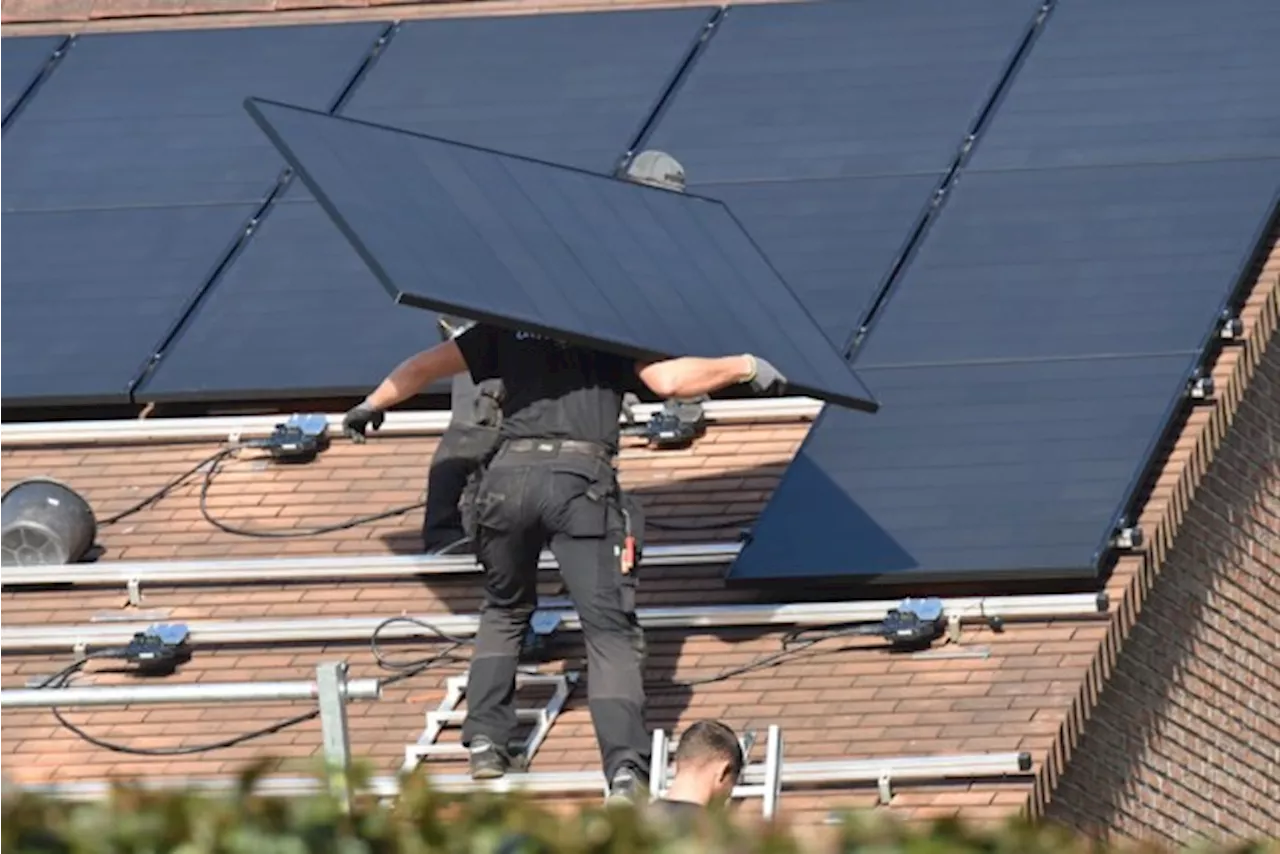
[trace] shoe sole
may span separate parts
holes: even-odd
[[[485,780],[503,778],[507,771],[499,769],[488,768],[486,769],[479,769],[471,773],[472,780]]]

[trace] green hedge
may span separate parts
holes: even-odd
[[[304,854],[586,854],[808,854],[819,851],[900,854],[1107,852],[1058,828],[1031,827],[1016,821],[1000,828],[973,829],[955,821],[903,825],[881,812],[848,815],[832,831],[830,844],[807,848],[781,824],[763,829],[758,822],[734,822],[725,814],[713,815],[683,835],[661,822],[647,822],[642,810],[587,807],[571,818],[556,814],[521,796],[446,795],[432,791],[420,776],[407,779],[395,804],[383,807],[374,798],[358,797],[349,815],[330,797],[277,798],[252,795],[257,769],[245,774],[238,790],[224,796],[186,792],[152,792],[121,785],[103,802],[73,803],[17,791],[5,794],[1,827],[4,854],[99,854],[162,854]],[[1280,851],[1260,844],[1229,847],[1204,846],[1193,850],[1218,853]]]

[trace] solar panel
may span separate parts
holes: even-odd
[[[37,36],[33,37],[6,37],[0,40],[0,95],[3,99],[3,117],[7,123],[11,111],[51,58],[58,47],[66,41],[65,36]]]
[[[907,0],[903,2],[832,2],[732,5],[645,145],[673,153],[696,184],[940,173],[949,167],[970,129],[993,94],[1041,4],[1038,0],[977,0],[960,4],[946,0]]]
[[[1152,449],[1153,428],[1165,419],[1195,357],[1180,354],[1090,361],[1020,362],[893,369],[861,368],[860,373],[875,391],[883,409],[872,419],[830,407],[819,417],[728,575],[738,581],[854,580],[875,584],[1016,579],[1059,579],[1093,577],[1118,503]]]
[[[219,253],[254,210],[253,204],[4,213],[4,309],[2,321],[3,387],[5,405],[121,403],[128,401],[128,386],[167,327],[180,312],[201,281],[211,274]]]
[[[397,302],[446,311],[636,356],[713,355],[753,352],[771,361],[791,380],[794,391],[866,410],[876,409],[871,396],[727,210],[718,202],[282,105],[254,100],[247,107]]]
[[[670,152],[684,164],[692,190],[728,202],[836,347],[846,348],[935,192],[998,86],[1038,12],[1039,0],[981,0],[960,4],[939,0],[899,2],[828,2],[731,6],[644,145]]]
[[[1246,271],[1280,190],[1280,159],[964,174],[859,351],[856,364],[868,367],[1198,351],[1234,287]]]
[[[736,579],[859,578],[873,583],[942,579],[1093,577],[1101,568],[1106,545],[1139,486],[1140,477],[1174,413],[1222,311],[1251,270],[1258,247],[1273,226],[1280,183],[1280,159],[964,174],[853,360],[883,405],[876,419],[856,419],[832,409],[820,416],[729,575]]]
[[[127,388],[276,183],[285,163],[243,113],[243,98],[253,91],[274,93],[323,108],[342,92],[386,25],[355,25],[91,35],[80,37],[4,137],[3,192],[6,226],[25,235],[19,240],[7,235],[3,275],[5,291],[4,353],[3,382],[5,403],[127,401]]]
[[[281,161],[243,113],[242,99],[252,93],[322,109],[336,98],[364,60],[385,24],[363,24],[98,34],[80,37],[19,121],[5,134],[3,209],[61,209],[110,206],[230,203],[263,199],[281,168]]]
[[[342,115],[595,171],[611,172],[640,130],[711,17],[711,7],[697,8],[477,18],[412,22],[404,24]]]
[[[890,270],[894,259],[902,252],[938,180],[933,175],[813,181],[784,181],[755,184],[724,184],[705,187],[705,194],[724,202],[731,209],[816,321],[831,344],[843,351]]]
[[[1208,4],[1196,0],[1074,0],[1054,6],[1045,27],[970,162],[974,169],[1027,168],[1280,156],[1280,99],[1277,95],[1276,55],[1280,37],[1280,5],[1271,0],[1225,0]]]
[[[709,18],[706,8],[546,15],[409,22],[400,27],[345,106],[344,114],[564,163],[604,173],[617,163]],[[295,184],[267,217],[217,283],[138,394],[139,400],[271,398],[363,394],[406,355],[440,340],[429,311],[407,312],[387,300],[372,273],[303,186]],[[324,343],[351,339],[353,346],[338,348]]]

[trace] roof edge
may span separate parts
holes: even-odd
[[[74,4],[71,10],[57,17],[41,12],[22,13],[6,8],[0,16],[7,36],[218,28],[378,21],[580,13],[654,9],[727,7],[782,2],[805,2],[801,0],[640,0],[448,0],[444,2],[388,2],[384,0],[368,0],[369,5],[354,6],[333,0],[315,0],[311,8],[277,9],[275,3],[241,3],[238,10],[222,12],[190,12],[188,3],[171,14],[139,14],[137,4]],[[224,0],[222,6],[234,6]]]
[[[1120,559],[1107,585],[1112,616],[1107,634],[1100,644],[1045,760],[1041,762],[1023,811],[1030,819],[1042,819],[1071,757],[1123,651],[1124,644],[1139,619],[1144,604],[1169,559],[1182,522],[1208,470],[1230,430],[1236,414],[1268,347],[1280,344],[1280,274],[1264,272],[1249,292],[1239,315],[1246,329],[1238,345],[1221,349],[1211,369],[1215,392],[1213,405],[1196,408],[1167,452],[1166,461],[1138,518],[1138,525],[1150,535],[1141,554]],[[1272,239],[1271,258],[1280,256],[1280,240]]]

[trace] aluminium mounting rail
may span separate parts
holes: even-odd
[[[350,556],[307,558],[257,558],[230,560],[161,561],[81,563],[64,565],[11,566],[0,569],[0,582],[3,586],[82,585],[98,586],[124,584],[133,592],[143,583],[160,584],[215,584],[241,582],[277,582],[390,578],[410,576],[478,573],[480,568],[473,555],[423,555]],[[740,543],[709,543],[645,547],[643,558],[644,566],[724,565],[732,561],[741,549]],[[558,565],[550,551],[543,551],[539,568],[552,569]]]
[[[884,792],[884,782],[933,782],[951,779],[979,779],[1025,776],[1033,770],[1031,755],[1024,752],[963,755],[914,756],[803,762],[783,762],[779,776],[782,790],[873,783]],[[467,774],[433,775],[429,778],[434,789],[447,792],[514,791],[548,794],[598,793],[604,791],[605,779],[601,772],[535,772],[509,775],[495,780],[472,781]],[[109,783],[96,781],[36,784],[21,788],[69,800],[91,800],[103,797],[109,792]],[[310,778],[265,777],[255,783],[255,793],[285,797],[319,792],[320,783]],[[142,788],[159,789],[183,787],[215,792],[232,791],[238,783],[233,779],[207,779],[171,778],[139,781]],[[375,777],[365,785],[365,791],[379,797],[392,798],[400,791],[398,777]],[[743,786],[764,786],[766,769],[762,766],[747,766],[741,780]]]
[[[639,623],[647,629],[679,628],[704,629],[744,626],[811,626],[880,620],[890,610],[901,604],[900,600],[819,603],[771,604],[638,608]],[[262,644],[267,643],[368,641],[384,617],[314,618],[185,622],[192,645]],[[1105,593],[1066,594],[942,599],[943,612],[949,619],[980,622],[996,616],[1006,619],[1090,618],[1107,612],[1109,603]],[[135,634],[149,629],[153,622],[51,625],[0,627],[0,646],[7,652],[80,651],[124,644]],[[414,615],[449,636],[474,636],[480,618],[476,614]],[[385,640],[422,636],[423,629],[406,622],[385,626],[380,636]],[[559,619],[559,630],[577,631],[582,627],[574,609],[545,609]]]
[[[269,436],[286,415],[244,416],[15,423],[0,425],[0,443],[5,447],[49,445],[49,444],[220,441]],[[818,415],[823,403],[803,396],[764,400],[757,399],[710,401],[703,405],[706,416],[712,422],[727,423],[782,419],[812,419]],[[452,416],[448,410],[428,411],[388,412],[384,423],[373,437],[408,434],[437,434],[443,432]],[[662,408],[660,404],[642,404],[632,408],[635,419],[643,423]],[[340,433],[343,413],[330,413],[326,415],[331,432]]]

